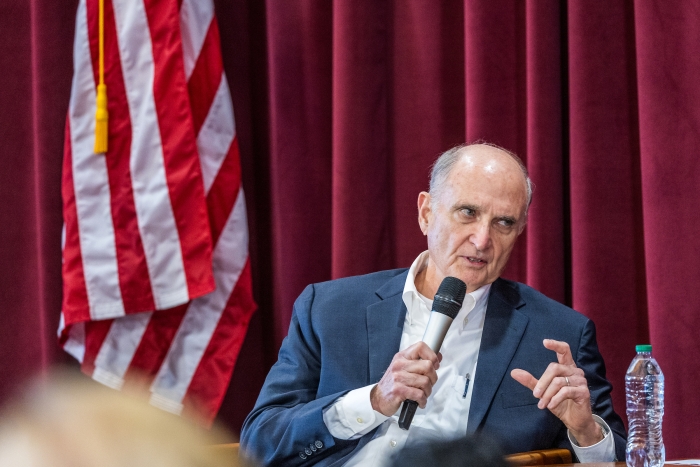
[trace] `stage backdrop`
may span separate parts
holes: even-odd
[[[441,151],[461,142],[483,139],[516,151],[525,160],[536,186],[529,222],[505,276],[525,282],[589,316],[597,323],[599,343],[613,384],[615,408],[624,414],[624,373],[638,343],[650,342],[666,376],[665,440],[669,459],[700,455],[697,395],[700,313],[700,235],[700,157],[700,3],[680,0],[607,1],[485,0],[434,1],[386,0],[218,0],[217,4],[226,72],[232,92],[249,214],[253,278],[258,308],[219,418],[237,430],[251,407],[288,326],[293,301],[307,283],[408,265],[426,245],[417,225],[416,197],[427,186],[429,165]],[[0,127],[2,163],[0,174],[0,296],[3,302],[0,317],[0,399],[5,400],[26,377],[65,361],[54,340],[60,308],[61,166],[64,121],[69,97],[76,1],[7,0],[0,7]]]

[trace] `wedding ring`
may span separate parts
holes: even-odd
[[[565,378],[567,386],[570,386],[570,382],[568,376],[565,376]]]

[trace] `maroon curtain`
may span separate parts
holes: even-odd
[[[417,225],[416,194],[427,187],[429,166],[440,152],[460,142],[484,139],[516,151],[526,162],[536,186],[528,226],[513,254],[505,276],[525,282],[588,315],[597,323],[599,343],[613,384],[615,409],[624,414],[624,375],[637,343],[651,342],[666,376],[666,412],[664,429],[668,458],[698,456],[700,446],[694,382],[700,379],[695,332],[700,326],[700,290],[694,284],[700,277],[700,215],[693,213],[700,197],[700,85],[700,3],[677,0],[608,1],[422,0],[266,0],[217,0],[216,5],[237,123],[251,231],[251,257],[259,311],[253,320],[219,419],[237,429],[252,405],[286,331],[294,299],[307,283],[408,265],[426,245]],[[69,9],[64,2],[11,0],[0,6],[1,124],[3,143],[1,255],[3,310],[0,320],[1,399],[28,374],[62,359],[53,338],[60,302],[60,168],[63,122],[69,94],[72,35],[76,0]]]
[[[64,124],[67,110],[72,72],[72,39],[76,9],[61,2],[11,0],[0,2],[0,125],[0,279],[0,403],[17,390],[20,383],[54,363],[68,360],[55,343],[61,302],[61,248],[62,206],[60,190]]]

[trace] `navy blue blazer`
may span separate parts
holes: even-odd
[[[341,279],[308,286],[296,300],[288,334],[282,344],[277,363],[271,368],[254,408],[245,421],[241,434],[242,449],[266,465],[300,466],[305,465],[340,466],[354,450],[362,448],[374,435],[376,429],[357,440],[341,440],[333,437],[323,422],[323,409],[350,390],[378,382],[399,348],[406,310],[401,296],[408,270],[400,269]],[[594,325],[588,318],[523,284],[499,279],[491,285],[468,420],[468,433],[479,432],[498,440],[506,453],[558,447],[571,448],[563,423],[546,409],[540,410],[531,391],[510,377],[510,371],[515,368],[525,369],[538,378],[557,355],[543,346],[542,341],[547,338],[568,342],[577,366],[584,370],[590,389],[593,412],[605,419],[614,433],[617,458],[624,459],[625,429],[621,419],[613,410],[610,394],[611,386],[605,377],[605,367],[597,346]]]

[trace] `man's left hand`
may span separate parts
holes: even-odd
[[[590,394],[583,370],[577,368],[572,356],[568,343],[545,338],[543,342],[545,348],[556,352],[558,363],[551,363],[538,381],[531,373],[521,369],[512,370],[511,375],[515,380],[532,390],[535,397],[539,399],[538,407],[542,409],[547,408],[565,424],[581,447],[593,445],[603,439],[602,429],[593,419],[590,403]]]

